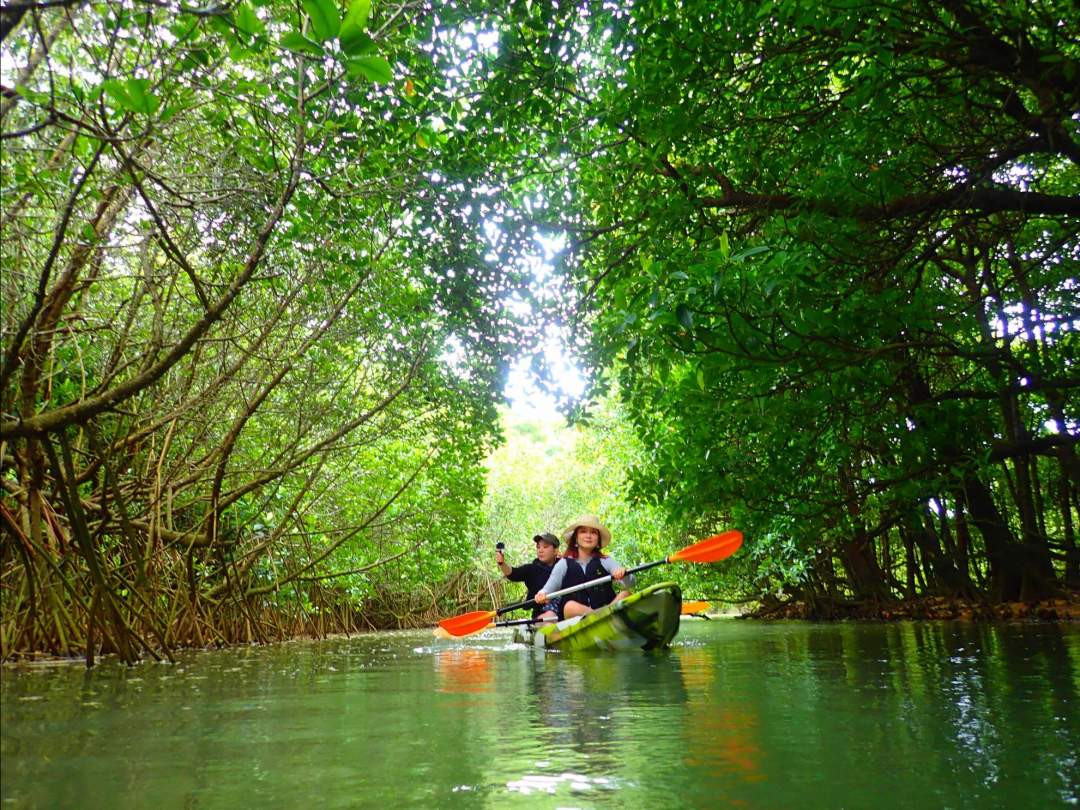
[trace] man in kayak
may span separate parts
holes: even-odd
[[[563,537],[567,542],[567,552],[555,564],[549,577],[534,597],[539,606],[548,603],[547,594],[589,581],[611,576],[612,580],[622,581],[627,585],[633,585],[633,575],[627,575],[625,568],[611,557],[604,554],[601,550],[611,542],[611,532],[593,515],[583,515],[575,520],[564,532]],[[630,591],[622,590],[617,594],[609,581],[600,585],[571,593],[560,598],[560,604],[556,609],[560,619],[586,614],[628,595]]]
[[[532,599],[548,579],[558,556],[559,539],[550,533],[536,534],[533,539],[536,547],[536,558],[531,562],[524,565],[513,567],[506,563],[502,549],[497,547],[496,552],[496,563],[507,580],[525,583],[527,590],[526,600]],[[546,608],[538,604],[533,609],[533,619],[539,621],[555,620],[558,607],[557,600],[553,600]]]

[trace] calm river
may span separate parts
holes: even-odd
[[[77,664],[4,668],[0,733],[0,794],[3,808],[391,808],[395,807],[660,808],[1043,808],[1076,806],[1080,801],[1080,633],[1078,625],[814,624],[685,619],[673,649],[663,654],[562,654],[515,647],[502,629],[461,640],[437,640],[427,630],[183,655],[175,665],[147,663],[130,669],[107,662],[88,672]]]

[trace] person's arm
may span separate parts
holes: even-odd
[[[553,567],[552,571],[547,581],[534,598],[538,604],[547,604],[547,594],[557,591],[561,587],[566,570],[567,562],[565,558],[558,560]]]
[[[509,577],[512,571],[511,567],[505,561],[504,555],[502,549],[497,549],[495,553],[495,559],[498,567],[504,576],[505,577]]]
[[[611,557],[605,557],[601,559],[602,568],[616,580],[621,582],[628,587],[633,585],[635,581],[634,574],[625,574],[625,568],[617,561]],[[623,572],[623,576],[616,576],[619,571]]]

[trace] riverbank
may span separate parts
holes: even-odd
[[[1022,620],[1045,621],[1080,621],[1080,593],[1074,592],[1057,598],[1027,602],[1010,602],[994,603],[951,597],[924,597],[901,601],[848,600],[825,598],[810,600],[794,600],[765,604],[739,617],[744,619],[860,620],[875,621],[912,620],[963,620],[992,622]]]

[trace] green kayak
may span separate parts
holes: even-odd
[[[642,589],[589,614],[535,627],[515,630],[515,641],[532,645],[567,650],[598,649],[603,650],[653,649],[667,647],[679,629],[681,605],[681,590],[674,582],[664,582]]]

